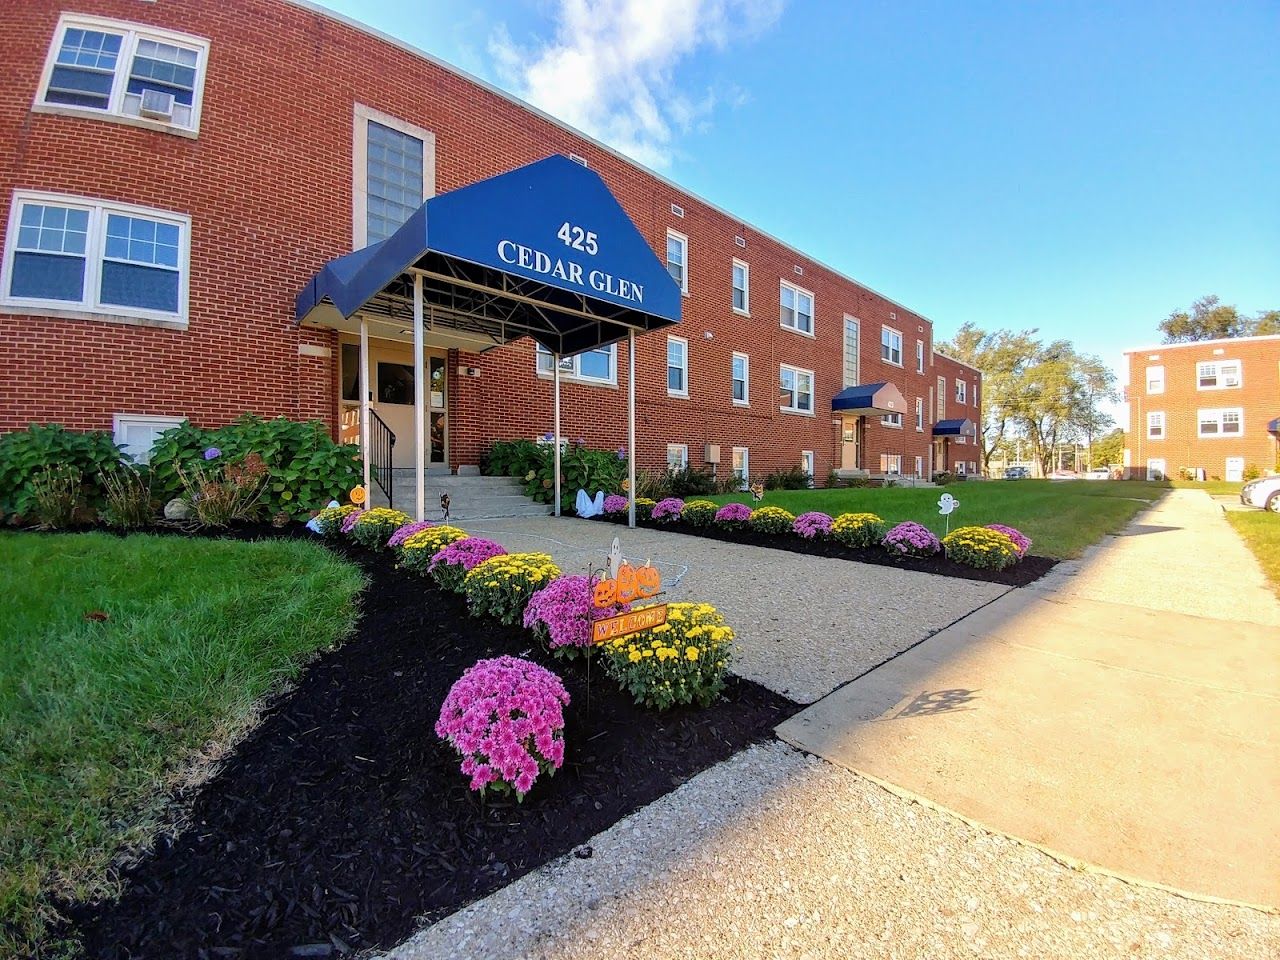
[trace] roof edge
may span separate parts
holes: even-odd
[[[1241,337],[1220,338],[1211,340],[1191,341],[1176,343],[1164,343],[1147,347],[1137,347],[1124,350],[1124,355],[1165,350],[1179,349],[1246,342],[1275,341],[1280,341],[1280,334]]]
[[[957,364],[973,371],[981,375],[982,371],[980,368],[961,360],[946,352],[935,347],[934,353],[949,361]]]
[[[455,75],[561,129],[583,140],[705,207],[741,224],[762,238],[774,243],[810,264],[883,299],[936,327],[933,319],[852,277],[841,270],[802,251],[798,248],[749,222],[734,213],[695,193],[610,146],[514,95],[424,50],[362,22],[309,0],[280,0],[287,4],[327,18],[387,43]]]

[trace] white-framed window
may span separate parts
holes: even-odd
[[[955,380],[956,400],[957,404],[965,404],[967,401],[967,382],[959,379]]]
[[[881,473],[892,475],[901,475],[902,455],[898,454],[880,454],[880,469]]]
[[[689,288],[688,273],[688,238],[684,235],[669,229],[666,236],[666,263],[668,272],[677,283],[682,293],[688,293]]]
[[[593,383],[616,384],[616,344],[611,344],[604,347],[560,358],[562,377]],[[553,375],[554,355],[540,344],[536,344],[536,369],[539,376],[549,377]]]
[[[667,391],[669,395],[688,397],[688,345],[686,339],[670,336],[667,339]]]
[[[685,444],[669,444],[667,446],[667,466],[669,471],[677,471],[687,469],[689,463],[688,452],[688,446]]]
[[[955,473],[962,476],[966,475],[966,463],[963,461],[957,461],[955,464]]]
[[[6,240],[0,301],[8,306],[84,313],[108,318],[131,319],[186,326],[188,304],[190,219],[184,215],[104,201],[15,190]]]
[[[780,326],[811,336],[814,334],[814,297],[812,293],[785,281],[780,281]]]
[[[918,432],[923,432],[924,426],[924,399],[919,397],[915,399],[915,430]]]
[[[732,260],[732,309],[737,313],[744,315],[749,315],[750,307],[750,268],[746,262],[736,259]]]
[[[896,366],[902,367],[902,352],[903,340],[901,332],[888,326],[882,326],[882,360]]]
[[[1165,438],[1166,434],[1166,417],[1164,411],[1155,411],[1147,413],[1147,435],[1148,439],[1157,440],[1161,440]]]
[[[903,418],[901,413],[896,412],[894,413],[884,414],[881,418],[882,425],[893,428],[901,429],[903,425]]]
[[[1162,364],[1158,366],[1148,366],[1146,369],[1146,394],[1162,394],[1165,390],[1165,369]]]
[[[1202,390],[1225,389],[1238,388],[1242,386],[1241,363],[1237,360],[1202,362],[1197,364],[1197,389]]]
[[[206,39],[133,23],[64,13],[52,38],[34,108],[39,111],[102,117],[189,136],[198,132],[209,45]]]
[[[1146,479],[1149,481],[1164,481],[1167,477],[1166,461],[1162,458],[1154,458],[1146,460]]]
[[[979,401],[978,397],[979,389],[979,384],[976,380],[971,391],[971,403],[976,409],[979,405]]]
[[[935,400],[936,400],[935,413],[935,420],[940,421],[945,418],[946,377],[939,376],[937,378]]]
[[[732,356],[731,363],[732,402],[736,405],[745,406],[749,405],[749,358],[747,354],[734,352]]]
[[[749,483],[750,476],[749,471],[749,449],[745,447],[733,447],[731,454],[731,471],[744,487]]]
[[[968,461],[968,472],[971,474],[976,475],[977,471],[975,461]]]
[[[916,342],[916,369],[918,374],[923,374],[924,370],[924,341],[918,339]]]
[[[843,352],[843,386],[847,387],[859,385],[859,378],[860,322],[855,318],[845,314],[844,319]]]
[[[1239,437],[1243,435],[1243,408],[1224,408],[1222,409],[1199,409],[1198,414],[1198,436],[1202,438],[1233,437]]]
[[[922,456],[915,456],[914,461],[915,477],[920,478],[924,476],[924,461]]]
[[[812,481],[815,473],[815,460],[813,451],[802,450],[800,456],[800,464],[803,471]]]
[[[782,398],[780,410],[785,412],[810,414],[814,413],[813,396],[813,371],[782,364],[780,368],[780,387]]]
[[[358,249],[390,237],[434,192],[435,164],[435,137],[432,132],[361,104],[354,106],[352,183],[353,187],[353,249]]]
[[[185,418],[136,414],[114,414],[113,419],[113,431],[115,443],[122,448],[123,452],[132,456],[135,463],[144,464],[148,463],[156,441],[164,431],[183,425]]]

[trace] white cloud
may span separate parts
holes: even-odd
[[[523,48],[512,40],[504,26],[497,28],[489,43],[498,75],[515,93],[536,106],[652,167],[668,166],[679,134],[705,129],[714,110],[722,103],[732,107],[744,101],[744,93],[735,87],[722,97],[710,89],[692,94],[683,88],[677,75],[679,64],[703,50],[721,51],[735,43],[754,38],[777,22],[784,0],[557,0],[555,37]]]

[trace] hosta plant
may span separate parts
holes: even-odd
[[[560,575],[560,571],[547,553],[517,553],[493,557],[475,566],[465,577],[464,590],[471,614],[478,617],[489,616],[509,626],[518,623],[533,593]]]
[[[557,674],[527,660],[509,656],[477,661],[452,685],[444,701],[434,729],[438,737],[447,741],[463,759],[459,770],[470,779],[470,788],[483,796],[486,791],[513,792],[521,801],[542,773],[551,775],[564,763],[564,708],[571,700]]]
[[[399,549],[399,565],[403,568],[422,575],[428,575],[430,564],[436,554],[450,544],[468,537],[465,531],[449,525],[437,525],[413,534],[405,540]]]
[[[640,705],[663,710],[682,704],[710,705],[723,688],[734,633],[714,606],[705,603],[673,602],[668,605],[668,623],[627,636],[617,638],[602,645],[606,670]]]
[[[528,628],[557,656],[574,656],[591,645],[594,621],[630,611],[630,604],[615,604],[604,607],[595,606],[593,597],[595,580],[584,575],[565,575],[556,578],[533,594],[523,614],[523,625]]]
[[[943,538],[942,544],[949,559],[976,568],[1001,570],[1016,563],[1022,558],[1015,543],[1006,533],[983,526],[965,526],[952,531]]]
[[[831,536],[846,546],[857,548],[869,548],[881,545],[887,531],[887,526],[881,518],[873,513],[853,512],[841,514],[832,522]]]
[[[748,526],[753,532],[768,534],[780,534],[790,532],[796,517],[785,509],[774,506],[764,506],[752,510],[747,521]]]
[[[343,523],[353,514],[359,512],[359,508],[352,504],[344,504],[339,506],[327,507],[319,511],[314,518],[316,527],[321,535],[330,538],[337,538],[342,532]]]
[[[484,561],[508,553],[503,546],[491,540],[479,537],[467,537],[448,544],[431,559],[427,569],[440,588],[461,593],[466,575],[476,566]]]
[[[349,536],[358,543],[367,548],[375,550],[383,549],[397,529],[410,522],[410,517],[402,511],[383,507],[376,507],[362,512],[357,518],[349,532]]]
[[[896,555],[925,557],[935,554],[942,548],[936,535],[927,528],[917,523],[908,521],[896,525],[885,534],[882,543],[886,550]]]
[[[680,516],[683,521],[695,527],[708,527],[714,522],[718,508],[717,504],[708,500],[692,500],[685,503]]]
[[[1032,544],[1031,539],[1017,529],[1003,524],[988,524],[987,528],[1007,535],[1013,543],[1018,552],[1020,558],[1025,557]]]
[[[832,518],[826,514],[815,510],[798,515],[792,525],[792,532],[805,539],[823,539],[830,535],[833,524]]]
[[[658,522],[669,522],[679,519],[685,503],[681,498],[671,497],[657,502],[653,507],[650,513],[651,519]]]

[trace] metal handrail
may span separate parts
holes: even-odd
[[[387,497],[389,507],[393,506],[393,451],[396,441],[396,435],[374,410],[369,410],[371,428],[369,442],[371,476]]]

